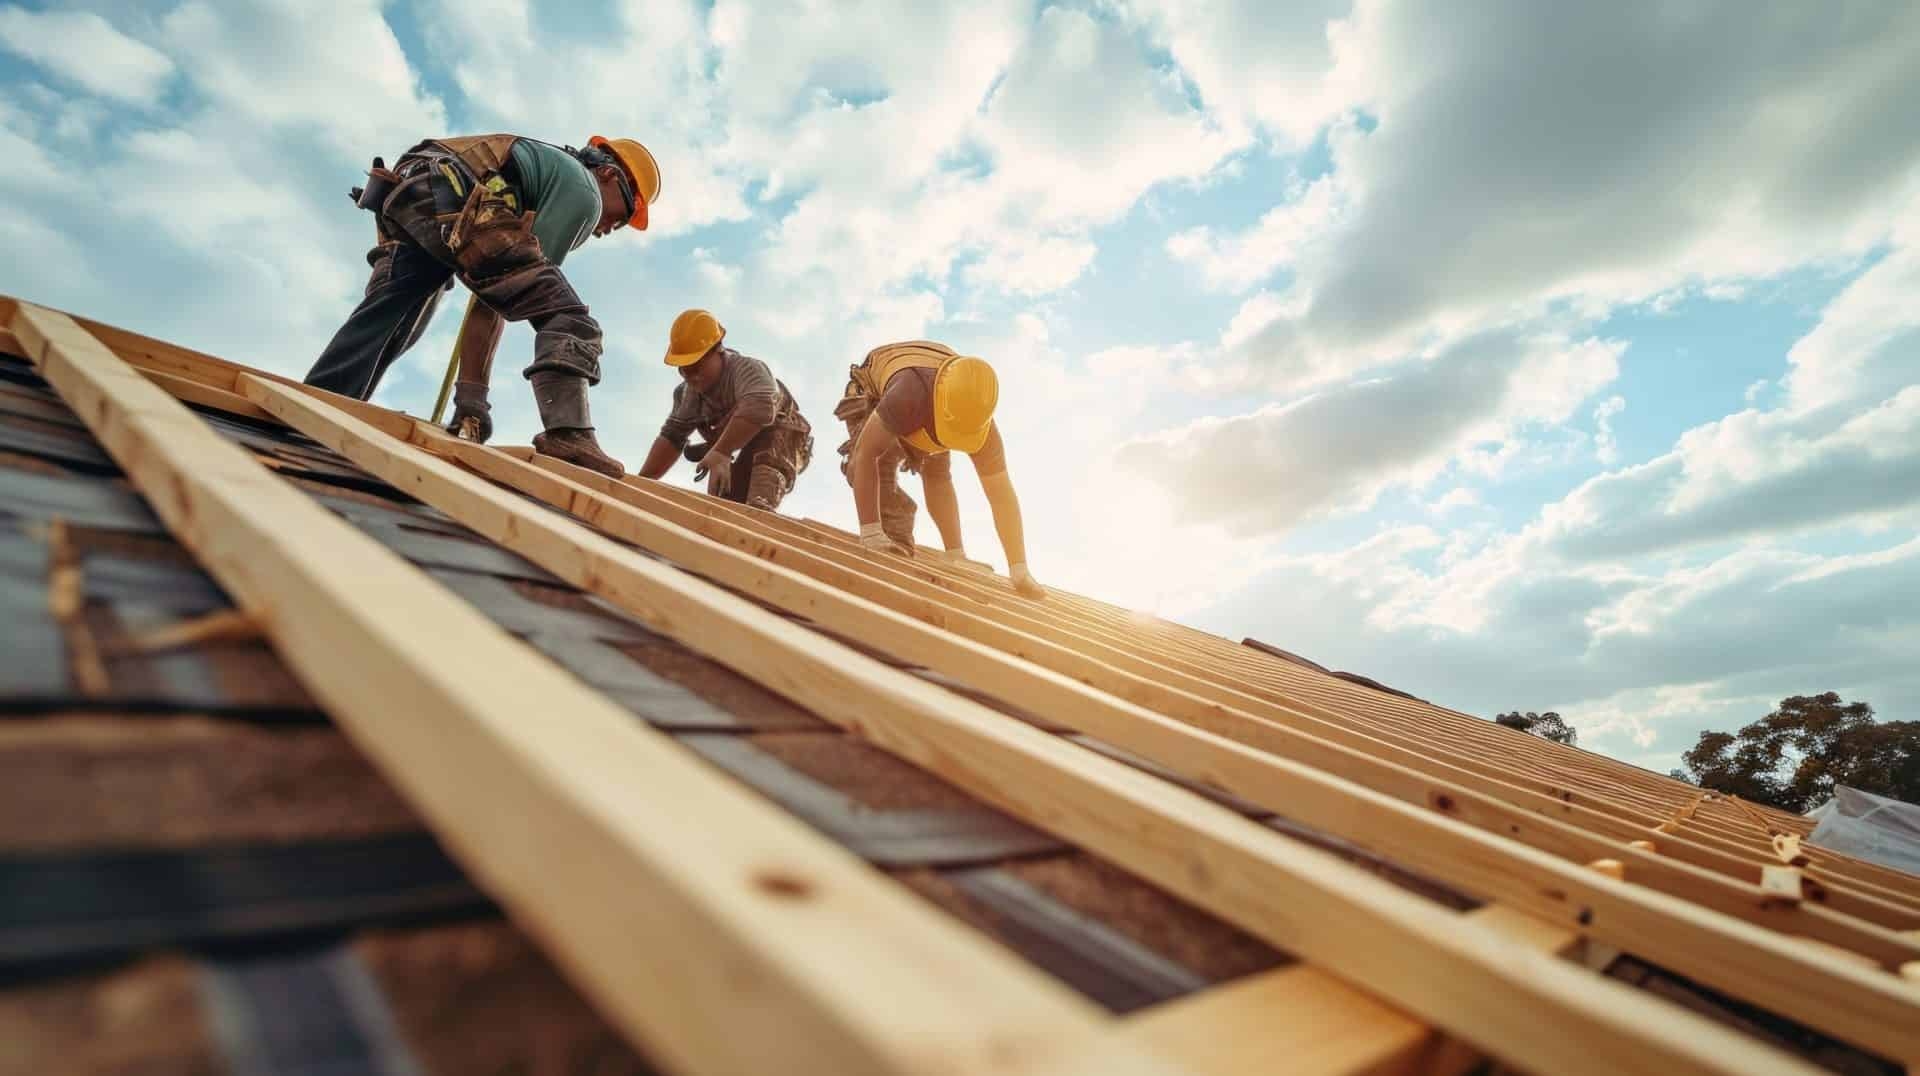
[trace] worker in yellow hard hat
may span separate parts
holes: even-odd
[[[643,231],[661,190],[660,171],[650,152],[636,140],[593,137],[585,148],[560,147],[510,133],[424,140],[405,152],[390,170],[374,157],[367,185],[350,193],[356,204],[375,213],[378,242],[368,257],[373,272],[362,300],[316,361],[305,383],[361,399],[369,399],[388,367],[423,336],[442,292],[456,276],[475,297],[457,343],[459,365],[450,431],[484,442],[492,433],[488,392],[493,355],[506,321],[527,321],[535,331],[533,362],[522,372],[530,380],[544,430],[532,442],[536,450],[619,478],[625,468],[599,448],[588,412],[587,389],[600,381],[601,329],[560,269],[568,253],[588,240],[629,226]]]
[[[639,473],[646,478],[661,478],[683,454],[697,464],[696,479],[705,473],[710,494],[769,511],[775,511],[810,462],[813,443],[810,425],[801,414],[793,396],[761,360],[737,352],[723,343],[727,332],[712,313],[693,308],[680,314],[672,325],[664,362],[678,371],[682,381],[674,389],[672,407]],[[698,430],[703,442],[689,446],[689,436]]]
[[[841,446],[843,469],[853,487],[864,547],[912,556],[916,503],[898,487],[897,474],[903,469],[920,473],[927,507],[944,542],[944,558],[957,565],[974,566],[965,554],[950,461],[953,451],[967,454],[982,484],[1009,567],[1009,576],[1019,592],[1035,599],[1046,594],[1028,569],[1020,504],[1008,474],[1003,441],[993,418],[999,387],[993,368],[981,358],[959,355],[947,346],[926,340],[884,344],[850,369],[849,385],[835,415],[846,422],[850,440]]]

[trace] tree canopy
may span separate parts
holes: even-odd
[[[1682,756],[1690,780],[1701,786],[1799,814],[1831,797],[1837,784],[1912,802],[1920,801],[1920,721],[1876,722],[1872,707],[1864,702],[1843,702],[1837,693],[1785,698],[1775,711],[1735,732],[1702,731],[1694,747]]]
[[[1556,712],[1539,713],[1515,711],[1498,715],[1494,720],[1498,724],[1566,745],[1576,745],[1577,731],[1572,727]]]

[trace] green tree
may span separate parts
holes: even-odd
[[[1920,801],[1920,721],[1878,722],[1867,702],[1845,702],[1834,692],[1817,695],[1786,697],[1773,712],[1735,732],[1702,731],[1694,747],[1681,756],[1691,780],[1703,787],[1799,813],[1831,797],[1838,784],[1911,802]]]
[[[1497,724],[1541,737],[1559,743],[1571,746],[1576,744],[1577,732],[1556,712],[1539,713],[1515,711],[1498,715],[1494,720]]]

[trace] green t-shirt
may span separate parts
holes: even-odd
[[[598,186],[589,171],[572,156],[559,148],[522,138],[512,146],[511,156],[518,180],[517,187],[526,209],[537,212],[532,229],[547,259],[558,266],[569,252],[587,240],[603,212]]]

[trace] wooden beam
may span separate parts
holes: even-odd
[[[301,681],[432,825],[459,859],[628,1035],[679,1073],[794,1072],[908,1074],[1160,1071],[1158,1065],[1116,1053],[1105,1016],[695,757],[521,643],[400,558],[272,474],[64,317],[22,304],[11,323],[41,369],[169,526],[266,632]]]
[[[468,527],[637,616],[648,626],[855,731],[877,745],[1247,930],[1518,1064],[1544,1071],[1743,1072],[1775,1065],[1810,1072],[1773,1050],[1625,987],[1526,950],[1328,853],[1300,844],[1196,795],[920,680],[537,506],[418,447],[395,441],[310,397],[263,380],[243,379],[242,392],[287,423]],[[421,425],[415,434],[452,452],[464,444]],[[724,547],[687,533],[686,540],[732,556]],[[743,557],[769,580],[778,570]],[[486,455],[540,474],[501,453]]]
[[[1429,775],[1433,779],[1477,791],[1613,839],[1638,839],[1654,831],[1652,816],[1626,812],[1577,782],[1519,774],[1437,749],[1434,739],[1420,740],[1370,726],[1361,716],[1260,698],[1229,678],[1192,666],[1177,667],[1165,654],[1140,652],[1124,640],[1106,641],[1054,626],[1053,603],[1033,603],[1013,596],[1000,582],[896,557],[875,558],[829,528],[750,509],[662,483],[635,478],[610,489],[603,476],[585,479],[544,456],[533,462],[625,500],[630,489],[650,495],[645,510],[656,513],[661,498],[701,516],[745,526],[761,537],[775,531],[798,547],[884,582],[1048,644],[1047,657],[1000,641],[992,645],[1037,661],[1118,695],[1214,731],[1223,731],[1217,722],[1237,718],[1258,719],[1226,734],[1257,744],[1275,723]],[[1692,833],[1668,843],[1668,856],[1751,886],[1762,851],[1723,843],[1718,837]],[[1849,882],[1828,892],[1832,908],[1893,929],[1920,922],[1920,900]],[[1132,674],[1126,681],[1093,680],[1088,668]],[[1063,650],[1088,661],[1071,668],[1058,660]],[[1566,852],[1567,858],[1585,860],[1606,852]]]
[[[1125,1020],[1125,1034],[1167,1056],[1179,1058],[1199,1076],[1261,1076],[1282,1072],[1304,1076],[1449,1076],[1470,1071],[1484,1061],[1483,1053],[1446,1038],[1400,1010],[1352,991],[1326,972],[1310,966],[1290,965],[1144,1010]],[[1496,905],[1467,914],[1472,921],[1525,947],[1564,956],[1578,945],[1579,935]]]
[[[141,373],[176,398],[184,402],[212,407],[231,414],[277,424],[270,414],[237,394],[214,387],[178,374],[170,373],[160,369],[141,369]]]
[[[531,463],[422,428],[422,445],[613,534],[859,641],[989,692],[1171,769],[1377,851],[1409,867],[1624,948],[1658,952],[1668,966],[1728,993],[1794,1014],[1843,1038],[1890,1036],[1904,1043],[1909,1032],[1888,1029],[1920,1015],[1911,996],[1891,988],[1891,980],[1818,961],[1779,933],[1809,934],[1877,955],[1891,969],[1917,952],[1913,944],[1873,925],[1764,892],[1754,880],[1736,882],[1518,810],[1339,746],[1206,711],[1182,714],[1196,724],[1214,720],[1223,737],[1086,688],[1113,681],[1087,662],[1048,670],[834,589],[838,586],[884,598],[845,570],[815,581],[792,570],[813,563],[801,552],[752,535],[741,537],[741,548],[765,555],[758,560],[634,509],[643,491],[540,456]],[[1620,886],[1585,869],[1593,859],[1620,859],[1643,886]],[[962,633],[967,616],[949,607],[931,612],[932,622]],[[1270,757],[1237,741],[1244,736],[1285,757]],[[1549,848],[1563,859],[1508,843],[1506,838]],[[1657,885],[1677,890],[1673,895],[1644,891]],[[1742,918],[1717,918],[1705,908]]]

